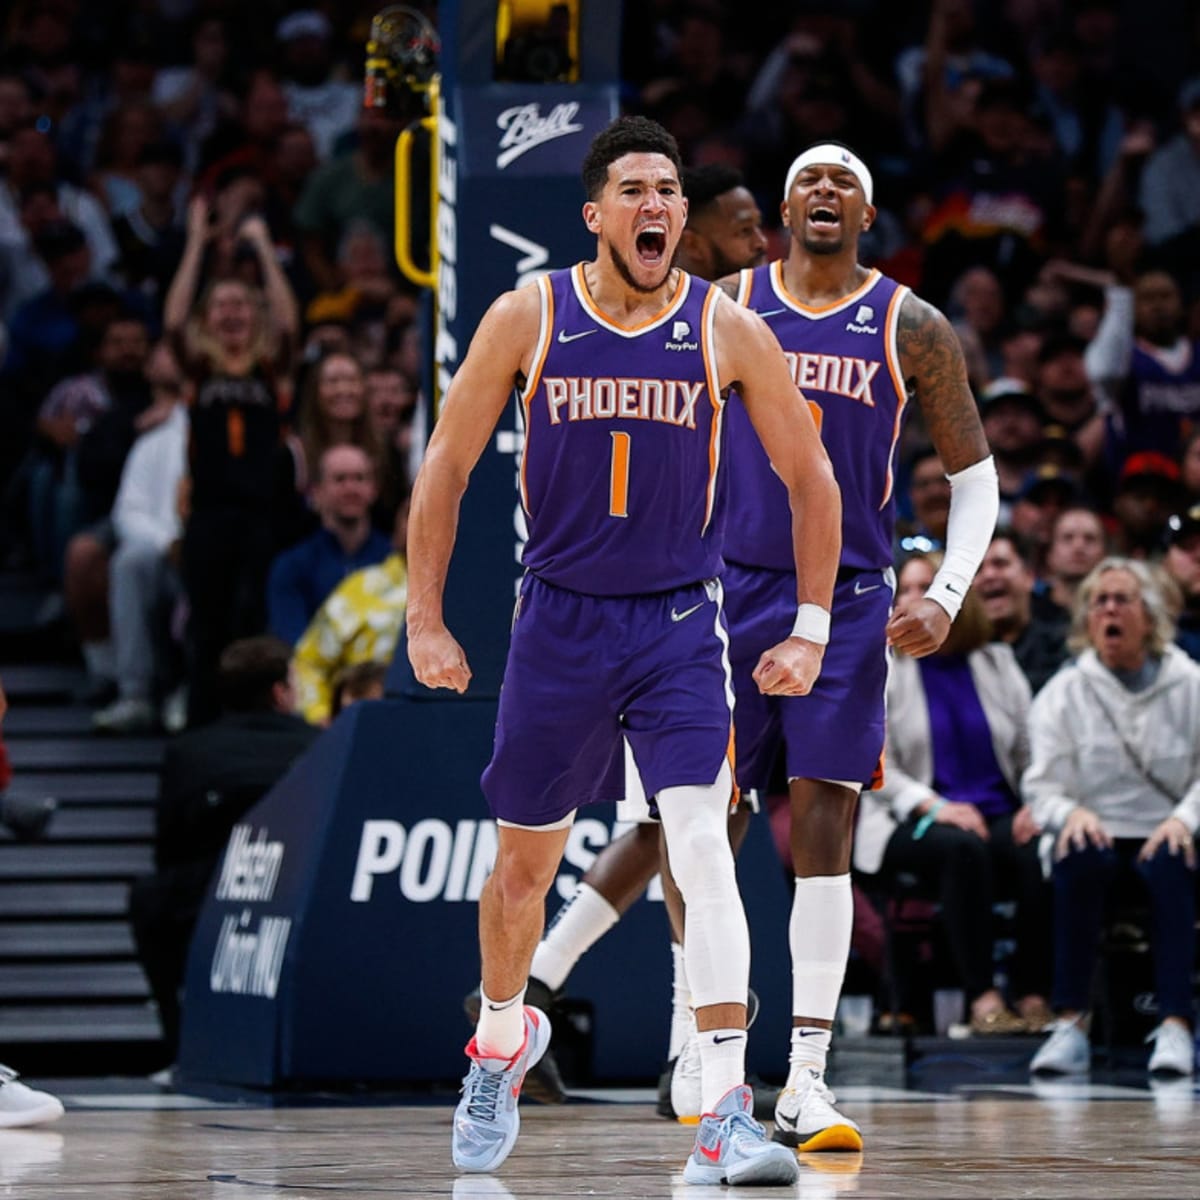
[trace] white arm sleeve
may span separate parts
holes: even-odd
[[[999,511],[998,478],[992,455],[987,457],[947,477],[952,488],[944,560],[926,594],[926,598],[934,600],[953,618],[957,616],[967,590],[971,584],[990,543]]]

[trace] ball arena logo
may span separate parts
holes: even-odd
[[[575,102],[557,104],[544,119],[538,103],[534,102],[505,109],[497,118],[497,127],[504,131],[499,143],[496,165],[501,170],[533,148],[546,142],[583,130],[583,125],[576,123],[575,118],[579,110],[579,104]]]

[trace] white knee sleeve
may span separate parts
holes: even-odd
[[[730,766],[725,762],[715,783],[708,787],[692,786],[666,789],[657,796],[672,872],[686,906],[684,953],[693,1006],[698,1008],[721,1003],[746,1003],[749,974],[749,936],[728,839],[727,824],[732,785]]]
[[[833,1021],[848,959],[853,921],[853,898],[849,874],[836,876],[817,876],[796,879],[789,931],[793,976],[793,1016]]]

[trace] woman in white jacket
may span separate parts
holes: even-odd
[[[1151,1036],[1156,1044],[1148,1066],[1152,1072],[1192,1074],[1194,1058],[1191,984],[1195,953],[1195,833],[1200,820],[1200,667],[1171,643],[1173,632],[1161,592],[1145,565],[1125,558],[1105,558],[1082,583],[1074,612],[1071,646],[1080,653],[1076,662],[1061,669],[1039,694],[1030,713],[1031,761],[1021,786],[1038,822],[1056,835],[1054,868],[1055,926],[1054,1004],[1060,1016],[1030,1067],[1035,1072],[1083,1072],[1090,1064],[1088,1025],[1091,980],[1107,891],[1121,873],[1137,872],[1146,888],[1152,912],[1151,938],[1160,1024]]]
[[[919,894],[939,901],[951,954],[970,1009],[970,1028],[977,1034],[1019,1033],[1040,1028],[1051,1017],[1046,1001],[1050,972],[1050,895],[1038,862],[1036,824],[1018,799],[1020,776],[1028,761],[1027,722],[1031,689],[1007,643],[989,643],[991,630],[978,595],[971,588],[947,640],[938,653],[918,660],[897,653],[891,667],[887,691],[887,755],[882,790],[862,796],[854,864],[865,873],[880,872],[885,889],[901,876],[915,877]],[[993,981],[993,903],[999,893],[1017,900],[1017,951],[1010,969],[1010,989],[1019,1013],[1011,1011]],[[938,555],[915,555],[900,570],[898,595],[924,593],[937,567]]]

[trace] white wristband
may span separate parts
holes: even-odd
[[[796,619],[790,636],[800,638],[819,645],[828,645],[830,632],[830,613],[818,605],[809,603],[798,606]]]

